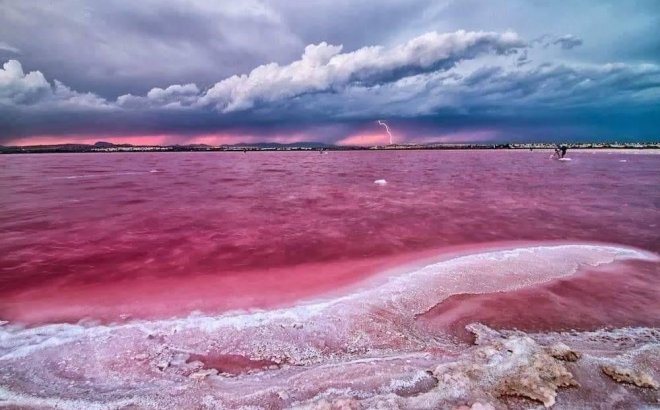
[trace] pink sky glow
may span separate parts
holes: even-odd
[[[99,141],[110,142],[116,144],[149,145],[199,144],[215,145],[262,142],[265,141],[282,143],[286,143],[310,140],[305,138],[305,134],[300,133],[262,137],[257,135],[237,134],[227,134],[218,133],[214,134],[205,134],[187,137],[179,135],[168,134],[146,135],[127,135],[123,136],[101,135],[76,135],[54,136],[34,136],[14,139],[7,142],[6,145],[14,146],[47,145],[73,143],[82,144],[93,144]]]
[[[111,135],[69,135],[59,136],[45,135],[20,138],[8,141],[6,145],[26,146],[33,145],[47,145],[71,143],[90,144],[100,141],[104,141],[119,144],[146,145],[205,144],[213,146],[217,145],[264,142],[289,143],[318,140],[314,134],[300,131],[300,132],[285,133],[265,136],[256,134],[232,133],[213,133],[190,136],[184,136],[172,134],[136,135],[115,136]],[[499,133],[494,130],[471,130],[440,134],[432,134],[423,131],[418,133],[411,134],[410,130],[398,133],[393,129],[394,143],[443,143],[484,142],[496,139]],[[373,129],[361,130],[341,138],[334,143],[338,145],[353,145],[362,146],[385,145],[389,144],[389,136],[379,128]]]

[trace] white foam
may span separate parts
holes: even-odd
[[[123,329],[134,329],[146,334],[196,329],[208,333],[215,333],[222,329],[240,332],[262,330],[266,327],[278,327],[282,324],[303,323],[308,327],[316,329],[326,317],[346,317],[366,315],[371,309],[392,308],[398,315],[410,317],[423,312],[451,295],[465,293],[485,293],[514,290],[546,282],[552,279],[573,274],[582,265],[596,266],[626,259],[659,260],[655,254],[635,249],[611,246],[581,244],[541,246],[501,250],[467,255],[444,260],[415,269],[372,280],[380,283],[348,294],[330,299],[305,302],[291,307],[269,310],[257,310],[234,312],[211,316],[196,312],[187,317],[157,320],[137,320],[120,324],[100,325],[91,323],[47,325],[26,329],[11,325],[0,327],[0,359],[27,356],[36,350],[65,344],[83,337],[93,337]]]
[[[49,178],[51,179],[68,179],[66,180],[75,179],[80,179],[101,178],[113,176],[139,175],[141,174],[154,173],[161,172],[157,170],[151,170],[149,171],[137,171],[115,172],[101,172],[92,174],[88,174],[65,176],[59,176]]]
[[[3,406],[12,406],[30,408],[47,408],[91,410],[101,410],[125,408],[134,406],[145,407],[145,401],[137,398],[124,399],[114,401],[107,403],[100,403],[89,400],[77,399],[65,399],[57,397],[40,397],[25,395],[8,390],[0,386],[0,401]]]
[[[375,184],[383,186],[387,184],[387,181],[384,179],[379,179],[374,181]]]
[[[441,260],[417,268],[387,272],[365,283],[361,289],[342,296],[303,303],[292,307],[263,311],[237,312],[213,316],[196,313],[188,317],[158,320],[143,320],[107,325],[91,323],[45,325],[27,329],[11,324],[0,326],[0,400],[19,406],[75,408],[109,408],[126,406],[151,407],[151,399],[177,407],[191,404],[171,401],[179,398],[163,390],[192,389],[180,400],[189,400],[200,384],[188,378],[186,359],[190,353],[239,355],[252,360],[267,360],[283,364],[277,370],[246,374],[238,377],[213,376],[207,380],[217,398],[209,397],[216,407],[232,407],[261,393],[267,409],[275,388],[282,389],[282,383],[302,386],[317,397],[334,397],[347,394],[353,397],[371,396],[374,391],[387,392],[402,388],[412,388],[426,376],[419,369],[435,360],[428,347],[448,352],[460,348],[435,334],[423,334],[411,324],[414,316],[454,294],[505,291],[541,283],[576,272],[583,265],[596,266],[626,259],[659,260],[657,255],[639,250],[614,246],[580,244],[576,245],[548,245],[496,250]],[[341,376],[346,382],[335,382],[332,378]],[[310,396],[296,397],[291,400],[307,400]],[[101,392],[97,402],[93,392]]]

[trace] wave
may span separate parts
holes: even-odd
[[[101,172],[90,174],[63,176],[50,177],[49,179],[64,179],[66,180],[79,179],[102,178],[110,176],[117,176],[136,175],[154,173],[158,173],[162,171],[154,169],[147,171],[136,171],[114,172]]]

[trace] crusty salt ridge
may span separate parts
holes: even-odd
[[[468,357],[455,363],[439,365],[433,372],[438,380],[440,390],[454,390],[461,389],[465,391],[464,395],[475,394],[477,389],[482,390],[479,395],[488,396],[495,402],[499,396],[520,396],[541,402],[547,407],[554,405],[558,388],[578,385],[573,376],[563,364],[551,356],[530,337],[521,335],[505,337],[483,325],[475,324],[468,326],[468,330],[474,333],[479,347],[470,351]]]
[[[503,409],[510,405],[507,395],[511,393],[540,400],[550,406],[557,395],[567,403],[557,403],[556,408],[588,408],[590,403],[601,402],[606,409],[625,402],[627,408],[639,408],[657,403],[658,396],[641,396],[635,388],[625,388],[620,391],[607,384],[600,391],[592,392],[590,384],[595,375],[587,372],[579,387],[557,390],[560,386],[556,383],[575,385],[574,375],[561,361],[551,358],[537,341],[521,332],[497,332],[482,325],[475,324],[468,327],[477,335],[478,345],[468,349],[458,357],[453,357],[431,370],[418,367],[415,377],[399,379],[389,385],[413,387],[417,389],[396,391],[376,388],[367,395],[360,387],[366,376],[396,370],[389,366],[379,367],[380,362],[398,361],[400,366],[416,361],[403,358],[386,358],[365,360],[359,376],[351,371],[360,362],[333,363],[304,370],[298,375],[276,383],[277,379],[256,378],[252,393],[264,396],[271,401],[251,405],[257,408],[338,409],[378,408],[388,409],[401,408],[492,408]],[[201,405],[234,407],[240,403],[220,400],[216,390],[220,385],[212,381],[189,383],[182,379],[178,388],[169,387],[169,391],[150,391],[150,397],[136,397],[100,403],[87,400],[52,397],[41,398],[0,390],[0,395],[9,405],[68,408],[122,408],[133,405],[140,408],[177,407],[188,407],[195,402]],[[544,334],[542,338],[553,340],[564,337],[572,344],[589,344],[594,351],[587,352],[592,361],[611,361],[607,356],[620,349],[620,340],[625,339],[635,353],[635,346],[642,345],[641,351],[660,346],[660,332],[650,329],[621,329],[612,331],[583,332],[571,334]],[[326,381],[333,386],[305,401],[291,402],[298,392],[301,380],[309,377],[318,378],[313,381]],[[579,374],[586,370],[579,363],[571,370]],[[583,387],[596,396],[581,396]],[[337,377],[347,372],[352,376],[342,380]],[[241,386],[237,383],[226,387]],[[572,400],[567,395],[578,397]]]
[[[0,328],[0,399],[7,405],[70,408],[120,408],[131,404],[141,408],[206,406],[227,407],[284,408],[347,399],[364,407],[405,408],[428,408],[430,404],[473,405],[478,403],[502,407],[511,393],[550,404],[568,392],[592,386],[593,373],[602,376],[601,384],[589,390],[589,400],[610,388],[606,382],[619,386],[598,370],[600,358],[617,361],[617,356],[632,351],[603,333],[596,347],[580,349],[571,335],[528,335],[490,331],[485,327],[470,327],[478,335],[479,345],[468,348],[441,334],[432,334],[414,326],[414,317],[455,293],[504,291],[533,285],[576,272],[581,265],[597,266],[627,259],[658,260],[655,255],[633,249],[598,245],[549,245],[494,251],[448,259],[408,272],[383,277],[377,285],[338,298],[270,311],[149,321],[143,320],[111,325],[49,325],[26,329],[9,324]],[[553,358],[546,349],[561,342],[584,355],[573,364]],[[637,347],[658,344],[657,331],[647,330],[627,331],[627,338],[642,336]],[[642,403],[653,403],[651,393],[629,392],[624,385],[618,396]],[[576,381],[584,387],[563,389]],[[585,400],[578,393],[570,402]]]
[[[594,363],[607,362],[619,366],[625,365],[639,373],[639,363],[631,364],[630,357],[639,359],[640,355],[647,355],[647,361],[660,357],[660,332],[654,329],[620,329],[608,331],[542,334],[542,338],[554,344],[544,347],[532,338],[539,336],[516,331],[498,332],[480,324],[472,324],[467,327],[476,335],[477,346],[466,350],[464,354],[451,361],[440,365],[430,372],[438,383],[428,390],[413,396],[408,396],[393,394],[377,395],[364,399],[347,396],[317,398],[294,406],[294,408],[310,410],[350,408],[413,409],[439,408],[458,409],[483,409],[536,408],[532,403],[511,402],[509,396],[520,396],[541,402],[547,407],[559,409],[572,409],[593,408],[594,403],[602,404],[601,408],[649,408],[660,403],[660,398],[656,392],[647,392],[632,388],[622,388],[600,379]],[[570,364],[551,357],[548,352],[555,350],[561,339],[573,344],[589,347],[587,363]],[[622,339],[630,350],[615,360],[607,358],[616,352],[620,352]],[[555,402],[559,396],[564,402]],[[572,373],[579,374],[579,381]]]
[[[640,387],[644,387],[656,389],[658,388],[658,382],[655,381],[652,376],[642,370],[616,365],[603,365],[601,368],[603,372],[618,382],[633,384]],[[660,354],[660,352],[656,352],[656,354]]]
[[[556,359],[572,362],[577,361],[582,355],[578,352],[573,350],[568,346],[560,342],[547,347],[546,351],[548,354]]]
[[[641,387],[654,389],[658,390],[657,374],[660,367],[660,346],[656,345],[646,345],[639,348],[619,356],[613,360],[609,360],[601,365],[601,370],[615,381],[622,383],[629,383]]]

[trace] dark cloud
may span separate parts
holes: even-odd
[[[254,67],[272,62],[285,64],[298,57],[306,45],[319,43],[340,44],[348,51],[371,45],[391,46],[430,31],[450,32],[458,30],[503,32],[510,29],[530,40],[546,33],[556,37],[571,33],[577,38],[588,39],[586,46],[580,48],[582,56],[598,58],[600,62],[616,61],[623,55],[660,62],[660,41],[656,35],[660,17],[657,0],[616,1],[612,0],[586,0],[578,2],[546,2],[522,0],[506,0],[495,2],[488,0],[385,0],[356,2],[348,0],[273,1],[249,0],[140,1],[114,0],[95,2],[80,0],[43,1],[37,0],[0,0],[0,40],[7,50],[0,50],[0,59],[19,58],[15,51],[20,49],[20,60],[27,70],[39,70],[78,90],[88,90],[109,99],[124,94],[145,94],[150,88],[195,82],[201,89],[231,75],[249,72]]]
[[[2,41],[0,41],[0,53],[7,54],[20,54],[20,50],[15,47],[14,47],[7,43]]]
[[[467,133],[493,129],[500,138],[548,138],[558,133],[575,138],[617,137],[623,132],[629,137],[651,138],[658,127],[660,68],[652,65],[633,66],[625,64],[576,66],[545,64],[523,69],[513,63],[509,66],[487,66],[465,73],[462,66],[404,77],[392,82],[374,84],[352,83],[339,90],[281,95],[269,101],[261,99],[258,105],[218,113],[217,106],[195,103],[204,96],[193,84],[152,90],[144,97],[128,97],[112,104],[102,101],[74,105],[83,94],[72,92],[72,96],[59,92],[42,98],[51,105],[42,106],[22,103],[5,108],[3,139],[34,135],[84,135],[88,134],[129,135],[171,134],[180,136],[182,141],[201,135],[217,133],[262,136],[304,134],[306,139],[336,142],[371,125],[377,118],[386,118],[399,129],[399,135],[406,140],[428,139],[448,133]]]
[[[583,41],[575,36],[568,34],[570,35],[565,35],[555,39],[552,43],[556,45],[559,45],[562,49],[569,50],[582,45]]]
[[[311,0],[305,2],[246,0],[241,2],[200,0],[167,2],[115,0],[91,3],[81,0],[53,2],[0,0],[0,143],[30,136],[131,135],[167,134],[184,141],[200,135],[233,133],[257,138],[287,135],[338,142],[350,134],[379,132],[373,121],[385,118],[408,140],[452,134],[520,138],[549,138],[557,132],[577,138],[612,137],[624,133],[631,138],[656,136],[660,114],[660,42],[656,33],[660,20],[657,3],[651,0],[555,2],[464,0],[387,0],[368,2]]]
[[[195,82],[209,84],[235,73],[247,71],[257,65],[273,61],[284,62],[296,56],[306,44],[291,33],[276,11],[266,4],[256,0],[232,1],[207,1],[203,0],[163,2],[155,0],[134,1],[114,0],[91,2],[80,0],[66,0],[55,2],[28,0],[18,2],[0,0],[0,39],[21,50],[21,62],[30,70],[41,70],[75,88],[91,90],[108,98],[127,93],[142,93],[154,87],[170,84]]]
[[[418,27],[411,33],[406,33],[405,37],[413,37],[429,31],[451,31],[435,24],[420,24],[425,15],[442,2],[435,0],[389,0],[369,1],[337,0],[332,1],[322,0],[293,1],[285,0],[274,0],[269,2],[292,32],[306,44],[317,44],[323,42],[343,45],[345,50],[353,50],[368,45],[391,45],[400,41],[400,33],[405,32],[411,27]]]

